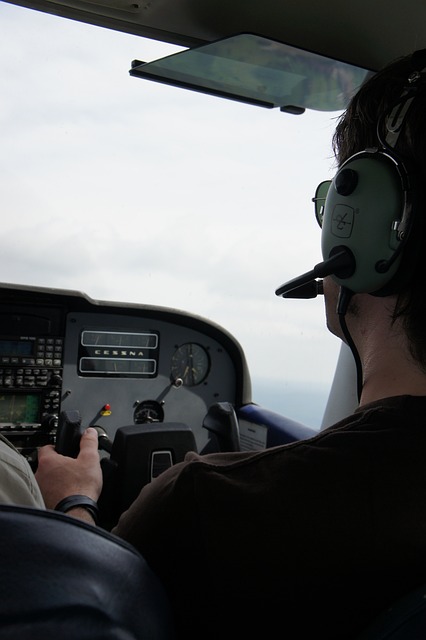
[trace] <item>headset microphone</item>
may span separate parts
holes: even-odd
[[[283,293],[282,296],[283,298],[304,299],[311,299],[323,294],[323,280],[321,279],[318,280],[314,279],[306,283],[295,287],[295,288]]]
[[[289,281],[280,286],[275,292],[277,296],[281,296],[285,298],[312,298],[323,292],[317,288],[322,287],[316,280],[316,278],[323,278],[332,274],[337,274],[341,277],[350,277],[355,269],[355,260],[351,250],[343,246],[333,248],[332,255],[326,260],[316,265],[312,270]],[[301,295],[304,291],[307,295]],[[316,287],[316,292],[312,295],[315,290]]]

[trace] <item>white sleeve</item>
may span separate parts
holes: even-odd
[[[44,501],[32,470],[28,462],[16,449],[0,438],[0,503],[6,503],[39,508],[45,508]]]

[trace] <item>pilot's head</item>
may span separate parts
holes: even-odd
[[[426,49],[392,63],[367,81],[356,94],[338,122],[333,139],[333,147],[339,169],[327,196],[322,233],[323,258],[328,258],[329,247],[334,244],[348,246],[356,255],[356,270],[352,279],[337,280],[337,284],[346,285],[355,293],[365,293],[381,297],[394,297],[395,303],[392,318],[401,318],[412,347],[413,355],[422,362],[426,371],[426,106]],[[344,225],[352,216],[354,228],[352,236],[348,237],[348,225]],[[352,309],[358,308],[354,296]]]

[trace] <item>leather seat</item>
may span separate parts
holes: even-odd
[[[0,505],[0,637],[4,640],[44,640],[51,638],[62,640],[168,640],[173,637],[173,625],[168,601],[162,586],[141,555],[130,545],[110,533],[60,513],[10,505]]]
[[[358,636],[357,640],[425,640],[426,636],[426,585],[422,585],[400,599],[375,619],[362,634]]]

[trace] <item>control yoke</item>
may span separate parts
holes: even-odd
[[[62,411],[59,416],[55,448],[58,453],[70,457],[76,458],[79,454],[81,437],[85,429],[81,426],[81,417],[78,410],[69,410],[67,411]],[[98,433],[98,448],[110,453],[112,448],[112,443],[104,429],[98,426],[94,426]]]
[[[103,427],[93,426],[98,432],[98,448],[107,452],[111,455],[101,459],[103,478],[103,488],[98,502],[100,509],[100,525],[107,529],[111,529],[117,521],[122,512],[130,506],[144,485],[148,483],[170,466],[183,460],[188,451],[197,451],[194,435],[190,427],[182,423],[152,423],[126,426],[118,428],[112,443]],[[78,410],[62,411],[59,416],[55,451],[65,456],[77,458],[80,448],[80,439],[85,429],[81,426],[81,417]]]
[[[80,448],[80,439],[84,431],[81,425],[81,417],[79,411],[75,410],[70,410],[68,411],[62,411],[59,416],[55,448],[57,452],[65,456],[76,458],[78,456]]]

